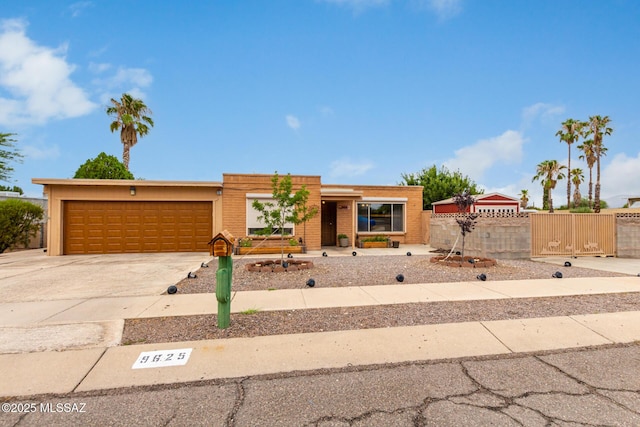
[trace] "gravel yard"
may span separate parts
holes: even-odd
[[[167,342],[358,329],[375,328],[473,321],[556,316],[638,310],[640,306],[640,295],[634,293],[543,298],[421,303],[341,308],[294,310],[232,314],[230,328],[218,330],[216,315],[191,316],[126,320],[122,344]],[[558,270],[566,277],[608,277],[625,276],[620,274],[573,267],[559,267],[554,265],[523,260],[499,260],[497,266],[482,269],[445,267],[429,262],[430,256],[359,256],[351,257],[306,258],[314,263],[314,269],[284,273],[259,273],[246,271],[243,264],[259,261],[255,259],[234,260],[233,291],[303,288],[308,278],[314,278],[317,287],[388,285],[474,281],[479,273],[484,273],[490,281],[550,278]],[[177,284],[179,293],[215,293],[215,274],[218,263],[215,259],[205,268],[198,269],[196,279],[185,279]],[[395,278],[397,274],[404,274],[405,280],[400,284]]]

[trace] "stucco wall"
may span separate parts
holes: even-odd
[[[465,241],[465,255],[469,255],[502,259],[521,259],[530,257],[531,247],[531,237],[530,222],[527,214],[496,216],[488,214],[483,214],[478,217],[475,228],[472,232],[467,234]],[[456,215],[432,215],[430,222],[430,247],[450,250],[455,246],[456,250],[461,250],[462,244],[462,237],[460,233],[460,228],[456,221]]]
[[[213,204],[212,215],[213,235],[220,231],[222,226],[222,204],[217,192],[221,187],[220,183],[128,180],[88,180],[58,179],[43,179],[33,178],[32,183],[44,185],[44,192],[48,197],[47,247],[49,255],[63,255],[63,203],[69,200],[102,201],[209,201]],[[136,187],[135,195],[131,195],[130,189],[131,185]]]

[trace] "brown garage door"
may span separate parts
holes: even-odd
[[[163,252],[208,252],[208,243],[212,236],[212,202],[108,202],[86,201],[64,201],[63,250],[65,254],[73,254]]]

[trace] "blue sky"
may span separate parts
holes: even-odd
[[[640,193],[640,2],[633,0],[376,0],[110,1],[4,0],[0,15],[0,132],[17,133],[18,146],[25,156],[24,163],[15,165],[14,181],[31,195],[41,195],[42,187],[30,184],[33,177],[70,178],[81,164],[103,151],[121,158],[122,148],[118,134],[111,134],[105,109],[109,99],[127,92],[143,99],[152,110],[156,126],[132,149],[130,169],[138,177],[150,180],[222,180],[222,173],[283,173],[321,175],[324,184],[398,184],[404,174],[437,164],[467,174],[488,192],[496,191],[515,196],[526,188],[540,207],[542,187],[532,180],[537,163],[551,158],[566,164],[568,147],[554,135],[567,118],[585,120],[592,115],[609,115],[615,133],[603,141],[609,150],[602,164],[602,194],[605,199]],[[566,200],[566,184],[561,182],[553,193],[556,206]],[[587,169],[572,146],[572,167]]]

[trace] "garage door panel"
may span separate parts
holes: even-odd
[[[212,235],[212,202],[111,202],[67,201],[64,205],[63,244],[64,254],[161,252],[208,251],[208,243]]]

